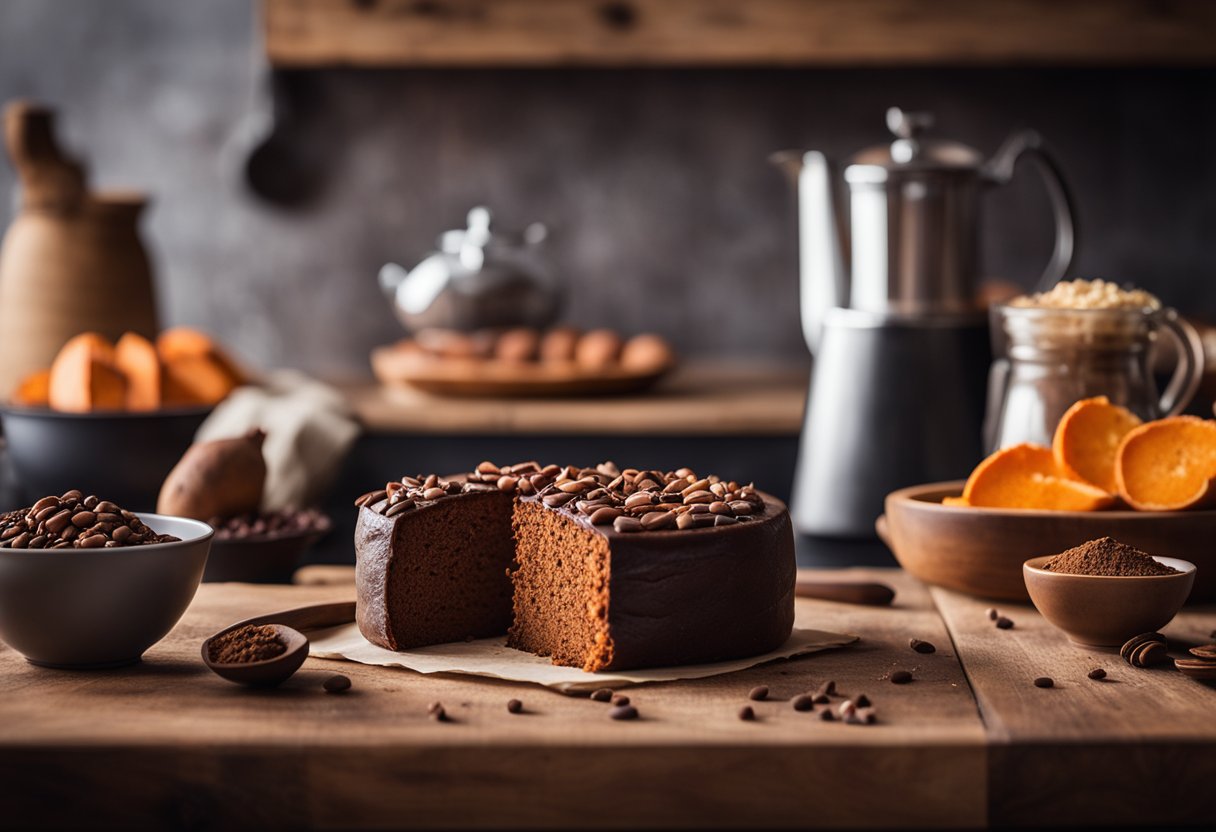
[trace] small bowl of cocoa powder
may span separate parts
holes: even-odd
[[[1117,648],[1134,635],[1159,630],[1171,621],[1189,597],[1195,578],[1196,566],[1188,561],[1152,555],[1108,537],[1088,541],[1059,554],[1030,559],[1023,564],[1024,583],[1036,608],[1051,623],[1063,631],[1074,644],[1088,648]]]
[[[309,644],[308,638],[295,629],[282,625],[266,623],[246,623],[232,626],[203,641],[201,652],[204,663],[219,676],[235,683],[258,687],[272,687],[280,684],[296,672],[308,656]]]

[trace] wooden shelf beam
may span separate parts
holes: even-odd
[[[1216,65],[1216,2],[1209,0],[644,0],[262,0],[266,48],[274,66],[504,67],[1021,65],[1140,66]]]

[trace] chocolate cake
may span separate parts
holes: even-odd
[[[507,633],[509,646],[552,658],[553,663],[597,671],[711,662],[767,652],[783,644],[792,630],[795,574],[792,531],[785,505],[755,488],[682,469],[672,472],[619,470],[609,462],[593,468],[545,466],[530,462],[502,468],[483,462],[474,473],[446,481],[434,475],[406,478],[362,497],[356,534],[358,625],[368,641],[393,650]]]

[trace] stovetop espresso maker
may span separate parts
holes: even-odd
[[[982,198],[991,187],[1009,182],[1019,159],[1031,161],[1041,173],[1053,206],[1056,232],[1054,253],[1036,288],[1050,287],[1068,272],[1074,249],[1074,220],[1070,197],[1058,168],[1033,130],[1014,133],[990,160],[964,144],[925,137],[933,117],[891,108],[886,119],[895,141],[861,151],[848,161],[840,184],[824,154],[814,151],[785,151],[772,158],[794,178],[798,190],[801,320],[814,362],[791,502],[794,524],[804,534],[833,537],[870,537],[887,493],[909,485],[964,477],[983,455],[982,428],[991,351],[986,311],[979,300],[979,235]]]

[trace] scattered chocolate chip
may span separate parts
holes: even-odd
[[[428,717],[434,721],[441,722],[447,721],[447,716],[444,706],[438,702],[433,702],[428,707]]]
[[[1010,619],[1004,616],[999,616],[995,621],[995,626],[999,629],[1006,630],[1014,628],[1014,622]]]
[[[632,720],[637,719],[639,715],[637,709],[631,705],[617,706],[612,708],[609,714],[610,718],[614,720]]]
[[[934,654],[937,648],[932,643],[915,638],[911,638],[909,644],[911,649],[920,654]]]
[[[832,696],[837,694],[836,683],[834,680],[828,680],[821,684],[816,693],[817,695]]]
[[[910,671],[904,670],[898,670],[892,672],[889,677],[889,681],[894,684],[905,684],[913,681],[913,675]]]
[[[630,699],[628,696],[621,694],[616,694],[610,700],[612,705],[620,707],[630,705]]]
[[[1033,680],[1034,686],[1040,688],[1052,688],[1054,685],[1054,680],[1050,677],[1038,677]]]
[[[613,690],[606,688],[600,688],[591,693],[590,698],[595,701],[602,702],[609,702],[613,696]]]
[[[738,712],[738,718],[743,721],[751,721],[755,720],[755,714],[754,709],[750,706],[742,706]]]
[[[819,712],[819,719],[823,721],[833,721],[837,718],[831,709],[824,709]]]
[[[517,699],[510,699],[507,703],[506,707],[508,712],[512,714],[519,714],[523,712],[523,703]]]
[[[748,699],[755,701],[763,701],[768,697],[769,691],[768,686],[761,685],[752,688],[748,694]]]
[[[871,706],[871,702],[865,694],[859,694],[853,701],[858,708],[865,708]]]
[[[328,693],[341,693],[351,688],[352,684],[350,679],[344,675],[336,674],[327,678],[323,683],[322,687]]]
[[[988,619],[992,621],[996,621],[1000,617],[998,611],[994,608],[988,608],[985,613]]]
[[[1099,667],[1089,671],[1088,678],[1095,680],[1101,680],[1106,678],[1107,674],[1103,668]]]
[[[792,702],[792,706],[794,710],[803,712],[812,710],[814,705],[812,696],[806,694],[802,694],[793,698]]]
[[[831,699],[827,694],[821,693],[816,693],[813,697],[813,704],[830,704]]]

